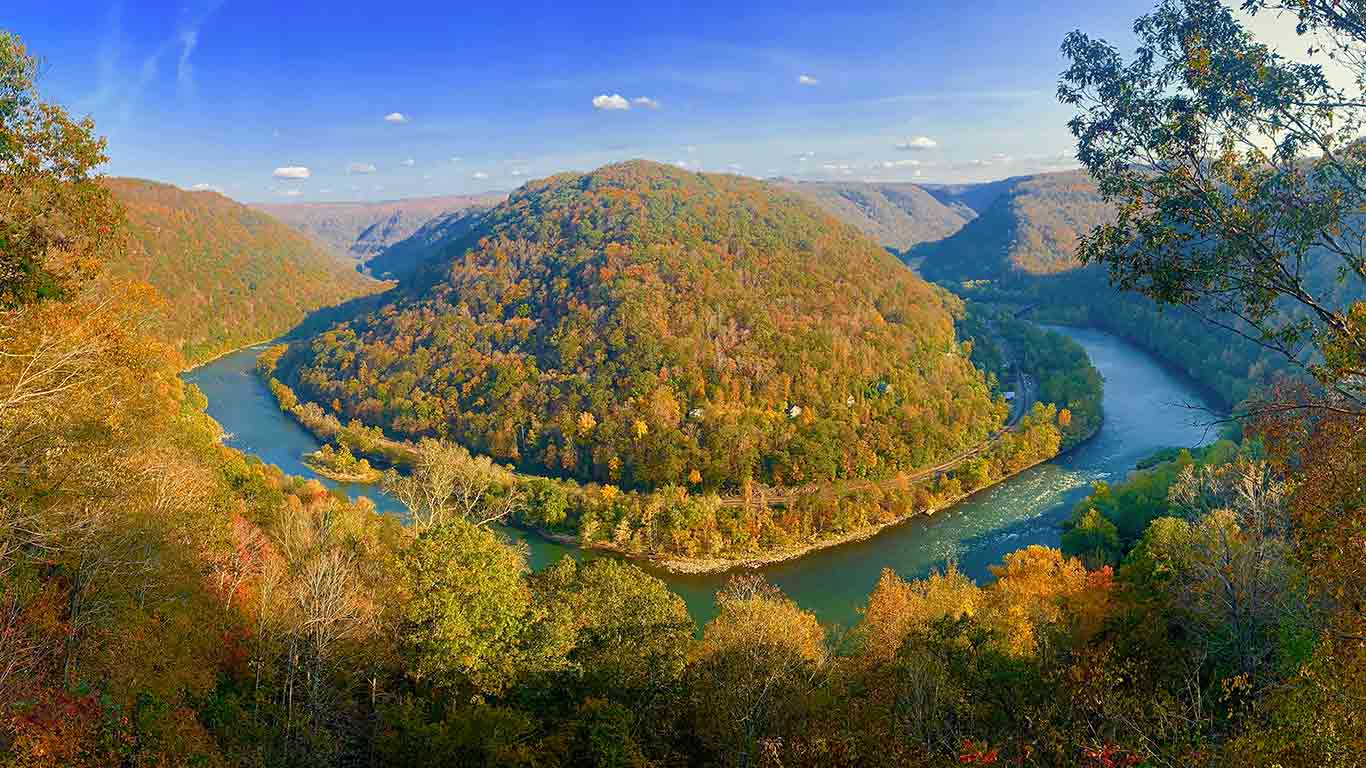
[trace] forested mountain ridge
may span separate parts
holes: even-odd
[[[409,236],[389,246],[379,253],[371,257],[367,264],[367,270],[376,277],[400,279],[407,277],[461,238],[473,232],[479,225],[488,210],[483,208],[470,208],[440,214],[426,222]]]
[[[777,485],[890,473],[923,466],[978,442],[1001,423],[1002,407],[992,402],[983,378],[960,351],[952,331],[958,300],[918,279],[875,243],[791,193],[741,177],[691,173],[654,163],[636,161],[532,182],[486,216],[481,226],[408,283],[386,307],[299,344],[281,364],[291,385],[303,396],[400,436],[441,435],[528,470],[631,487],[737,487],[752,480]]]
[[[311,311],[380,289],[381,284],[362,275],[325,248],[266,215],[211,191],[186,191],[170,185],[137,179],[115,178],[104,182],[122,205],[127,219],[130,247],[107,265],[111,277],[145,281],[154,286],[167,304],[157,333],[178,348],[188,362],[199,362],[240,345],[271,338],[290,329]]]
[[[804,182],[780,182],[779,186],[794,192],[814,202],[846,223],[850,224],[887,247],[902,251],[921,243],[943,239],[960,230],[976,213],[966,205],[942,202],[920,186],[908,183],[839,182]]]
[[[258,204],[254,206],[296,229],[317,238],[341,253],[351,255],[363,264],[389,247],[409,237],[429,221],[445,214],[490,208],[503,200],[505,195],[498,193],[472,195],[451,195],[377,202],[338,202]]]
[[[1094,183],[1082,171],[1043,174],[1001,182],[1006,187],[994,195],[979,216],[948,238],[917,247],[908,255],[920,263],[921,272],[929,279],[995,279],[1011,273],[1050,274],[1077,269],[1076,251],[1081,236],[1113,216],[1113,208],[1104,203]],[[966,190],[959,195],[968,196],[973,190]],[[994,188],[989,185],[982,185],[988,192]]]

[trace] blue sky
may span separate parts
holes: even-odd
[[[982,180],[1063,167],[1071,153],[1066,110],[1054,101],[1061,37],[1076,27],[1128,46],[1131,20],[1152,6],[1152,0],[1058,1],[1047,3],[923,0],[892,3],[712,2],[597,3],[303,2],[216,0],[94,2],[9,0],[0,25],[18,33],[45,61],[41,88],[77,114],[90,114],[110,142],[109,173],[215,188],[246,201],[385,199],[513,188],[530,178],[637,157],[760,176],[945,182]]]

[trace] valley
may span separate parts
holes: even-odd
[[[98,0],[80,12],[19,0],[0,26],[0,768],[1177,768],[1357,768],[1366,763],[1366,113],[1366,0],[1135,0],[1136,6],[923,3],[900,7],[602,3],[516,7],[299,1],[264,10],[244,3]]]
[[[1215,432],[1202,424],[1202,415],[1186,407],[1206,405],[1198,391],[1158,365],[1142,351],[1102,332],[1059,328],[1082,345],[1107,381],[1103,406],[1107,418],[1095,436],[1069,452],[927,516],[919,516],[865,538],[808,554],[800,559],[763,566],[761,572],[829,626],[851,627],[881,569],[890,568],[908,578],[921,577],[951,557],[973,578],[987,578],[987,567],[1007,552],[1034,543],[1055,546],[1070,508],[1097,480],[1121,480],[1141,458],[1172,445],[1195,446],[1213,439]],[[254,368],[262,346],[240,350],[184,375],[207,396],[207,413],[225,428],[227,444],[297,476],[317,476],[301,459],[320,446],[318,439],[282,411]],[[699,625],[715,615],[714,595],[729,578],[725,573],[689,575],[654,569],[673,591],[682,596]],[[503,533],[529,546],[532,568],[543,569],[562,557],[599,557],[604,555],[557,543],[513,527],[502,527]],[[368,498],[382,513],[403,516],[402,505],[373,486],[321,480],[351,496]]]

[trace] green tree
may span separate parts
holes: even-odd
[[[1078,250],[1083,261],[1107,265],[1113,283],[1165,303],[1186,306],[1216,323],[1250,337],[1303,366],[1359,409],[1364,404],[1366,371],[1366,228],[1366,146],[1359,139],[1366,122],[1366,31],[1359,2],[1243,0],[1244,11],[1294,14],[1305,45],[1348,71],[1351,83],[1335,83],[1320,64],[1289,59],[1252,37],[1228,4],[1215,0],[1165,0],[1135,24],[1140,49],[1129,63],[1109,44],[1078,31],[1067,36],[1062,49],[1071,62],[1058,87],[1061,100],[1079,110],[1070,127],[1078,140],[1078,156],[1117,210],[1116,220],[1093,230]]]
[[[402,554],[400,568],[408,598],[403,610],[403,641],[413,676],[441,685],[469,688],[482,693],[499,693],[527,670],[529,631],[536,617],[532,593],[523,576],[527,569],[525,552],[501,540],[496,533],[459,519],[453,519],[425,528]]]

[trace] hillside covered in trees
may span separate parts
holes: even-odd
[[[778,486],[847,477],[879,476],[927,465],[983,440],[1001,421],[982,378],[958,347],[952,327],[958,301],[919,280],[873,242],[793,195],[744,178],[694,174],[654,163],[632,162],[530,183],[488,215],[477,232],[451,242],[441,259],[403,286],[388,306],[322,334],[285,357],[281,367],[299,395],[400,436],[449,436],[473,450],[539,473],[645,488],[676,484],[711,489],[756,481]]]
[[[1032,320],[1100,328],[1136,344],[1199,383],[1226,408],[1233,407],[1288,366],[1285,360],[1231,330],[1212,325],[1183,307],[1164,307],[1111,286],[1102,267],[1083,265],[1077,252],[1083,234],[1113,218],[1113,209],[1104,203],[1094,182],[1081,171],[1015,178],[983,185],[931,188],[932,192],[953,200],[970,200],[986,206],[981,214],[947,239],[918,246],[906,253],[907,260],[927,279],[935,281],[972,300],[1010,307],[1014,311],[1026,311]],[[1335,281],[1323,273],[1313,281],[1325,289]],[[1323,260],[1317,270],[1331,269],[1331,261]]]
[[[451,195],[380,202],[323,202],[259,204],[252,206],[317,239],[363,264],[389,247],[409,237],[430,221],[446,214],[489,209],[505,198],[503,194],[492,193],[481,195]]]
[[[1279,312],[1290,303],[1327,307],[1300,282],[1277,282],[1313,248],[1361,264],[1366,153],[1336,141],[1340,124],[1363,125],[1366,34],[1352,3],[1311,0],[1293,6],[1299,24],[1357,64],[1356,89],[1344,93],[1258,44],[1219,0],[1170,0],[1135,26],[1141,53],[1126,62],[1110,44],[1076,32],[1067,39],[1063,99],[1081,112],[1072,127],[1092,173],[1147,204],[1083,246],[1116,274],[1174,280],[1141,287],[1162,297],[1214,294],[1269,327],[1288,322],[1321,356],[1313,379],[1261,392],[1225,443],[1156,456],[1130,479],[1100,485],[1073,510],[1060,550],[1034,545],[1006,554],[980,585],[949,564],[918,579],[884,572],[855,627],[837,634],[754,572],[736,577],[717,597],[717,616],[700,629],[663,581],[627,563],[567,558],[533,572],[526,552],[487,525],[509,498],[488,484],[510,474],[483,458],[480,473],[418,472],[390,479],[418,513],[407,523],[226,448],[172,346],[148,332],[156,289],[107,273],[130,246],[124,209],[95,172],[108,158],[90,120],[76,121],[36,92],[37,61],[12,34],[0,31],[0,765],[9,768],[401,766],[851,768],[1046,767],[1359,768],[1366,750],[1366,301],[1309,315]],[[560,260],[598,270],[587,290],[605,294],[662,270],[658,262],[622,263],[620,230],[658,243],[654,216],[669,212],[674,232],[725,232],[701,257],[724,253],[736,261],[785,254],[755,222],[781,211],[801,224],[786,229],[815,254],[844,253],[853,281],[881,279],[882,251],[849,231],[742,183],[629,164],[538,183],[490,220],[505,224],[412,281],[407,299],[369,322],[402,317],[451,285],[503,287],[510,318],[536,318],[526,294],[485,274]],[[1225,154],[1217,137],[1245,140],[1272,116],[1294,116],[1292,142],[1275,156]],[[1004,318],[963,316],[963,327],[1017,346],[1036,334],[1023,326],[987,332]],[[902,287],[938,322],[951,323],[949,300],[909,277]],[[1043,338],[1050,348],[1021,364],[1080,363],[1075,348]],[[941,347],[915,350],[921,366],[964,350],[944,328]],[[1223,175],[1189,198],[1175,184],[1216,166]],[[1080,377],[1043,384],[1074,403],[1091,387]],[[1366,273],[1342,270],[1332,296],[1359,295]],[[883,324],[905,323],[895,300],[871,294]],[[671,379],[672,369],[628,380],[647,396]],[[813,348],[860,348],[830,331],[805,337]],[[1005,353],[985,345],[971,351],[1000,377]],[[764,283],[781,321],[793,296]],[[497,321],[492,294],[470,290],[476,308]],[[839,312],[827,317],[880,339],[882,323],[861,327]],[[1323,147],[1306,177],[1300,147]],[[1181,134],[1133,129],[1181,120]],[[542,231],[524,209],[538,203],[548,215]],[[1215,194],[1229,178],[1243,182],[1239,196]],[[1236,277],[1238,289],[1202,280],[1208,274]],[[1207,250],[1180,241],[1184,234],[1218,245]]]
[[[960,230],[976,213],[965,205],[954,203],[946,204],[915,184],[904,183],[834,182],[781,182],[780,186],[810,200],[887,247],[903,252],[921,243],[941,240]]]
[[[1081,170],[1025,177],[981,186],[988,202],[978,217],[967,223],[955,234],[943,240],[923,244],[907,255],[921,264],[920,271],[929,279],[997,279],[1015,274],[1042,275],[1068,271],[1077,268],[1076,249],[1081,236],[1113,215],[1113,209],[1103,202],[1093,181]],[[958,196],[971,196],[967,189],[955,191]]]
[[[104,182],[125,210],[129,247],[107,265],[111,277],[149,282],[166,303],[156,324],[159,335],[174,345],[189,362],[197,362],[242,345],[272,338],[292,328],[311,311],[379,290],[383,285],[358,273],[334,254],[263,213],[237,203],[215,192],[183,190],[173,186],[144,180],[116,178]]]

